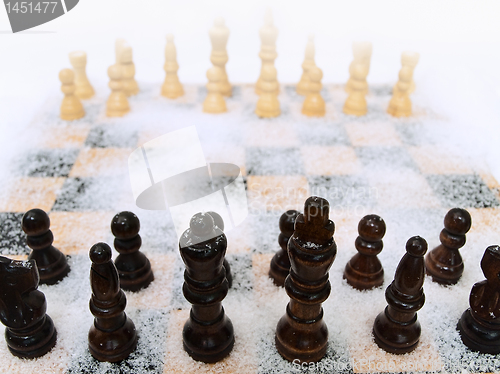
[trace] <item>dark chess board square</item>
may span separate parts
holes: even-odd
[[[26,244],[26,236],[21,227],[21,220],[23,216],[23,213],[0,212],[0,255],[26,255],[30,253],[30,249]]]
[[[67,371],[68,374],[108,374],[153,373],[162,374],[165,357],[164,346],[164,342],[166,339],[168,320],[168,315],[166,311],[150,309],[130,311],[126,310],[127,315],[131,318],[135,325],[137,331],[138,339],[137,347],[135,351],[131,353],[129,357],[122,361],[112,364],[104,362],[100,362],[92,357],[87,349],[79,355],[71,362]]]
[[[266,331],[258,343],[257,349],[259,361],[258,366],[258,374],[287,374],[291,373],[308,374],[332,373],[349,374],[353,374],[353,366],[346,349],[341,347],[337,342],[332,341],[332,337],[329,338],[326,355],[320,361],[316,362],[303,362],[297,359],[292,362],[285,361],[276,349],[275,343],[274,332]]]
[[[229,254],[225,256],[230,266],[233,282],[231,287],[230,292],[238,292],[238,293],[251,291],[253,288],[252,284],[253,280],[252,263],[252,255],[248,253],[243,254]]]
[[[424,145],[435,144],[435,142],[432,137],[428,135],[429,130],[425,128],[423,124],[417,123],[394,123],[394,126],[400,138],[406,145],[415,146],[420,146]]]
[[[500,205],[498,200],[494,192],[490,190],[486,184],[479,175],[473,174],[468,174],[464,175],[429,175],[426,177],[430,185],[443,204],[447,207],[476,208],[485,208],[496,207]]]
[[[406,150],[402,147],[382,146],[367,146],[365,147],[356,147],[355,151],[358,158],[366,169],[371,170],[400,170],[409,169],[417,172],[418,169],[413,160]]]
[[[67,149],[44,149],[30,152],[17,162],[15,163],[17,170],[14,172],[19,175],[34,177],[67,177],[69,174],[75,162],[80,150],[71,148]]]
[[[246,149],[246,159],[247,175],[291,175],[304,174],[300,151],[298,148],[273,148],[251,147]]]
[[[67,178],[64,183],[57,197],[52,210],[57,211],[89,211],[102,210],[113,211],[117,202],[116,192],[118,188],[113,188],[119,181],[111,177],[100,177],[98,178]]]
[[[358,176],[344,175],[336,175],[332,176],[312,176],[308,177],[310,192],[311,195],[318,196],[325,198],[329,201],[331,209],[350,207],[370,207],[374,205],[376,201],[377,191],[373,188],[362,178]]]
[[[340,145],[351,146],[350,140],[344,127],[340,124],[330,124],[316,123],[318,124],[311,123],[311,125],[306,127],[304,126],[299,126],[297,130],[301,143],[305,145],[314,145],[329,146]]]
[[[137,132],[123,127],[119,125],[109,125],[96,126],[90,130],[84,145],[94,148],[106,148],[110,147],[117,148],[134,148],[137,146],[138,138]]]
[[[276,253],[280,248],[278,241],[278,237],[280,233],[279,226],[279,219],[284,212],[280,214],[272,211],[264,211],[257,211],[255,215],[251,215],[246,219],[250,219],[250,225],[252,232],[253,243],[252,244],[252,252],[257,253]]]

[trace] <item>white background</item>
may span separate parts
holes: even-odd
[[[21,33],[12,34],[6,12],[0,8],[0,148],[0,157],[13,148],[23,135],[21,128],[30,121],[47,97],[57,95],[60,87],[58,72],[65,67],[70,67],[67,55],[72,50],[85,50],[88,55],[87,73],[93,85],[107,89],[107,67],[114,63],[114,39],[122,36],[133,48],[137,81],[162,83],[163,77],[165,34],[174,33],[180,67],[179,75],[181,82],[205,84],[205,71],[210,67],[208,30],[216,16],[223,16],[231,32],[228,44],[229,61],[227,69],[231,82],[254,82],[258,76],[260,61],[257,56],[260,44],[258,34],[266,8],[271,7],[279,34],[277,43],[278,57],[276,61],[279,81],[283,83],[297,82],[300,76],[304,50],[308,34],[315,34],[317,64],[324,72],[323,83],[344,83],[348,77],[348,66],[352,58],[351,46],[352,40],[368,40],[374,44],[368,83],[395,83],[400,66],[400,53],[405,50],[419,51],[421,57],[414,76],[417,86],[416,95],[425,96],[437,111],[450,117],[456,126],[456,142],[489,164],[496,177],[500,178],[500,1],[388,1],[233,1],[97,0],[81,0],[75,8],[60,18]]]

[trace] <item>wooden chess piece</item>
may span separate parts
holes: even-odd
[[[409,97],[409,92],[410,86],[412,79],[412,70],[407,67],[403,67],[399,73],[399,80],[396,84],[397,88],[393,90],[393,94],[389,103],[387,111],[390,115],[397,117],[406,117],[411,116],[412,112],[412,104]]]
[[[220,361],[230,353],[234,344],[234,333],[231,321],[225,314],[222,302],[228,291],[228,285],[223,264],[227,246],[227,239],[223,232],[214,224],[214,220],[210,214],[198,213],[192,217],[189,228],[182,234],[179,243],[181,256],[186,266],[184,276],[185,282],[183,288],[184,297],[192,304],[190,316],[183,327],[183,342],[184,348],[189,355],[196,360],[208,363]]]
[[[316,66],[314,59],[315,54],[314,35],[309,35],[307,43],[305,53],[305,57],[302,66],[303,72],[299,82],[298,83],[296,88],[296,92],[301,95],[307,95],[309,87],[309,79],[308,70],[311,68]]]
[[[226,112],[227,110],[226,104],[223,96],[220,91],[220,83],[222,79],[223,75],[222,70],[218,67],[214,66],[207,70],[207,74],[208,81],[207,88],[207,96],[203,103],[203,111],[207,113],[212,113],[214,114]]]
[[[412,52],[406,51],[402,53],[401,58],[401,63],[403,67],[408,67],[412,72],[412,78],[410,83],[409,94],[413,93],[415,90],[415,83],[413,77],[413,72],[419,60],[419,53],[415,52]],[[398,88],[397,83],[393,88],[393,92],[397,90]]]
[[[281,248],[273,257],[270,264],[269,276],[277,286],[284,287],[286,277],[288,276],[290,267],[290,262],[287,249],[288,240],[293,234],[295,221],[300,212],[293,210],[288,210],[280,216],[279,225],[280,233],[278,238],[278,242]]]
[[[129,45],[125,45],[121,47],[120,58],[120,64],[122,76],[121,75],[122,83],[122,89],[127,97],[135,95],[139,92],[138,82],[135,79],[135,65],[133,62],[133,54],[132,49]]]
[[[124,47],[127,46],[127,42],[122,38],[118,38],[115,42],[115,63],[119,65],[120,63],[121,65],[121,54]]]
[[[75,73],[75,80],[74,80],[76,88],[75,94],[78,98],[83,99],[88,99],[94,96],[95,92],[93,88],[90,83],[86,74],[87,56],[86,52],[80,51],[76,51],[69,54],[69,59]]]
[[[278,90],[277,73],[276,68],[272,65],[265,65],[262,69],[261,91],[260,96],[257,102],[255,113],[262,118],[272,118],[281,115],[280,104],[277,97],[278,95]]]
[[[464,344],[471,350],[487,354],[500,354],[500,248],[497,244],[487,248],[481,261],[481,268],[486,279],[475,284],[472,288],[469,301],[470,307],[462,315],[458,323],[457,328]]]
[[[113,65],[108,68],[108,75],[110,79],[109,86],[111,90],[111,93],[107,101],[106,111],[106,115],[110,117],[120,117],[124,115],[130,111],[130,108],[128,100],[123,90],[122,78],[122,68],[118,65]]]
[[[232,88],[229,82],[225,66],[228,60],[228,56],[226,48],[229,35],[229,30],[226,26],[223,17],[217,17],[214,21],[214,26],[209,31],[209,36],[211,41],[212,49],[210,60],[214,66],[219,67],[222,71],[222,77],[219,83],[220,91],[223,96],[231,96],[232,92]]]
[[[272,13],[269,8],[266,12],[264,19],[264,26],[260,28],[259,33],[261,41],[261,49],[259,53],[262,63],[259,77],[255,87],[255,92],[259,95],[267,89],[262,87],[266,85],[264,77],[264,67],[271,65],[274,69],[274,62],[277,57],[276,46],[276,42],[278,34],[278,31],[274,24]],[[276,83],[275,89],[277,95],[279,92],[279,85],[276,78]]]
[[[368,86],[366,81],[366,77],[368,73],[368,70],[365,65],[361,64],[357,64],[350,67],[351,73],[350,86],[349,93],[343,108],[343,113],[350,115],[361,116],[366,115],[367,111],[367,104],[365,96],[368,89]]]
[[[70,69],[62,69],[59,74],[59,79],[62,83],[61,90],[64,95],[60,109],[60,118],[64,120],[70,121],[78,119],[84,117],[85,113],[83,106],[79,98],[75,95],[76,87],[74,83],[74,72]]]
[[[28,257],[29,260],[34,260],[37,265],[40,280],[40,284],[46,284],[51,285],[60,281],[69,273],[70,269],[65,255],[52,245],[54,239],[52,231],[50,229],[50,219],[46,212],[40,209],[31,209],[22,216],[22,228],[27,236],[27,244],[32,250]]]
[[[355,242],[355,246],[358,252],[350,260],[346,265],[343,276],[350,285],[359,290],[364,290],[371,289],[382,286],[384,279],[384,271],[381,263],[377,256],[383,250],[383,243],[382,239],[386,231],[386,225],[383,219],[377,215],[372,214],[364,217],[359,221],[358,230],[359,235]]]
[[[111,231],[115,237],[114,244],[115,249],[120,253],[115,260],[115,265],[118,271],[120,282],[120,286],[123,290],[132,291],[137,291],[147,287],[155,279],[148,258],[139,250],[142,244],[142,240],[139,234],[140,224],[138,217],[132,212],[125,211],[117,214],[113,217],[111,224]]]
[[[0,256],[0,321],[6,326],[5,337],[9,351],[15,356],[23,358],[34,358],[39,357],[47,353],[55,346],[57,338],[57,332],[50,316],[46,314],[47,302],[44,294],[38,290],[39,276],[35,260],[23,261],[17,261]]]
[[[299,214],[295,222],[295,230],[287,245],[291,266],[289,275],[285,281],[285,289],[290,298],[285,315],[279,320],[276,330],[275,342],[279,353],[286,359],[290,361],[299,360],[303,362],[317,362],[325,355],[328,341],[328,330],[323,318],[323,310],[321,304],[328,298],[331,289],[328,272],[335,258],[337,250],[333,237],[335,225],[329,218],[329,202],[322,198],[313,196],[306,200],[303,214]]]
[[[427,242],[419,236],[415,236],[406,241],[406,253],[401,260],[396,270],[394,280],[388,287],[385,294],[388,306],[376,317],[373,328],[373,335],[378,346],[389,353],[402,354],[410,352],[417,347],[421,332],[420,324],[417,319],[417,311],[423,307],[425,300],[423,286],[425,274],[424,261],[424,255],[427,250]]]
[[[321,117],[325,115],[325,102],[321,95],[321,91],[322,87],[321,80],[323,76],[322,70],[315,66],[308,69],[308,73],[309,79],[308,87],[308,91],[302,107],[302,114],[308,116]]]
[[[218,213],[211,211],[205,213],[211,215],[214,221],[215,226],[221,230],[223,233],[224,231],[224,222],[222,218]],[[227,259],[225,258],[224,257],[223,265],[225,269],[226,273],[226,278],[228,282],[228,287],[230,288],[232,287],[233,279],[230,265]]]
[[[179,80],[177,72],[178,72],[179,66],[177,62],[177,57],[176,48],[174,42],[174,36],[171,34],[167,34],[167,43],[165,49],[165,60],[164,69],[166,74],[164,82],[162,86],[161,94],[166,97],[170,99],[174,99],[184,95],[184,90],[182,85]]]
[[[363,93],[366,95],[368,92],[368,85],[365,78],[369,74],[372,51],[372,44],[369,42],[353,42],[352,46],[353,56],[354,57],[349,67],[350,78],[349,79],[345,86],[345,91],[350,93],[353,88],[353,83],[357,78],[353,78],[354,68],[357,65],[362,65],[367,74],[364,77],[364,83],[366,83],[363,87]]]
[[[91,247],[89,255],[92,262],[90,274],[90,280],[92,292],[90,303],[90,310],[94,317],[94,323],[90,329],[88,336],[89,350],[93,357],[100,361],[113,362],[118,362],[126,358],[135,350],[137,343],[137,335],[134,323],[124,312],[126,305],[126,296],[120,288],[120,283],[117,270],[112,260],[112,249],[105,243],[97,243]]]
[[[472,220],[470,214],[466,210],[459,208],[452,208],[446,215],[444,219],[444,228],[440,234],[440,238],[441,244],[429,252],[425,259],[426,273],[432,277],[432,280],[443,285],[452,285],[457,283],[463,274],[464,266],[462,258],[459,249],[465,245],[466,241],[466,234],[471,227]]]

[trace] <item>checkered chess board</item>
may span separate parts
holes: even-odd
[[[328,110],[325,118],[311,118],[301,115],[302,96],[297,95],[293,86],[281,85],[280,98],[282,115],[273,119],[259,119],[254,113],[257,98],[251,85],[234,85],[233,96],[227,99],[228,112],[217,116],[201,112],[206,90],[200,86],[185,86],[186,95],[176,100],[163,99],[159,86],[142,84],[140,94],[130,99],[131,112],[123,118],[105,117],[106,90],[84,103],[86,117],[69,123],[58,119],[61,96],[50,98],[29,126],[10,167],[9,176],[0,186],[0,253],[13,258],[26,258],[29,252],[21,226],[22,213],[34,207],[49,211],[55,246],[68,255],[72,270],[66,279],[54,286],[39,286],[47,297],[48,311],[58,329],[58,343],[50,353],[36,360],[21,360],[10,355],[4,342],[0,341],[0,372],[5,373],[309,373],[354,373],[419,371],[438,372],[499,372],[500,358],[466,351],[454,326],[467,306],[471,286],[484,278],[478,265],[486,246],[498,243],[497,223],[500,218],[500,186],[487,170],[449,143],[441,130],[451,124],[440,114],[414,103],[414,116],[398,120],[385,112],[391,93],[391,86],[372,86],[368,95],[368,115],[358,118],[341,113],[346,94],[340,85],[326,85],[322,92]],[[134,206],[127,168],[128,155],[137,147],[158,136],[180,128],[196,125],[207,162],[229,162],[240,166],[247,190],[249,215],[240,227],[228,232],[228,256],[235,283],[222,304],[234,324],[236,344],[230,356],[216,364],[202,364],[191,359],[182,349],[182,328],[191,307],[181,294],[184,266],[179,256],[176,234],[168,211],[145,211]],[[323,305],[329,332],[328,355],[318,364],[289,363],[280,357],[274,345],[274,330],[289,301],[284,290],[273,285],[267,274],[272,256],[278,249],[278,217],[287,209],[300,209],[309,195],[325,196],[331,205],[330,217],[335,223],[338,254],[330,273],[331,295]],[[138,349],[127,359],[116,365],[94,361],[87,349],[87,334],[93,318],[88,309],[90,294],[88,249],[99,240],[111,244],[110,219],[123,209],[135,212],[141,221],[142,250],[151,261],[156,280],[148,288],[137,293],[127,292],[127,313],[135,323],[139,336]],[[462,252],[465,263],[465,274],[457,286],[443,287],[425,279],[426,306],[417,314],[422,326],[421,342],[415,352],[401,356],[388,354],[376,347],[370,333],[374,318],[385,307],[384,290],[390,284],[408,238],[417,234],[427,239],[430,249],[437,245],[445,213],[454,206],[468,209],[474,222]],[[353,290],[341,278],[346,263],[356,252],[354,247],[359,219],[372,212],[383,217],[388,227],[380,259],[385,269],[384,287],[366,293]]]

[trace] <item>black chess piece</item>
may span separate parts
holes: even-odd
[[[217,213],[213,211],[206,212],[211,215],[214,220],[215,225],[223,232],[224,232],[224,222],[221,216]],[[230,265],[227,259],[225,257],[224,260],[223,265],[226,271],[226,276],[228,283],[228,287],[230,288],[232,287],[233,279],[231,270]]]
[[[452,208],[446,215],[444,219],[444,228],[440,234],[440,238],[441,244],[429,252],[425,259],[426,270],[427,274],[431,276],[432,280],[443,285],[452,285],[457,283],[463,274],[464,266],[462,258],[458,250],[466,244],[466,234],[469,230],[471,226],[471,216],[466,210],[459,208]]]
[[[210,214],[198,213],[192,217],[189,228],[182,234],[179,243],[181,256],[186,266],[184,278],[183,294],[192,305],[190,316],[184,325],[183,334],[183,345],[187,353],[196,360],[208,363],[216,362],[227,356],[232,350],[234,343],[234,333],[231,321],[225,314],[222,303],[228,291],[228,284],[223,265],[223,261],[227,245],[227,239],[221,229],[214,224],[214,219]]]
[[[285,280],[289,273],[290,266],[290,262],[287,249],[288,240],[293,234],[295,221],[299,213],[297,210],[289,210],[281,215],[279,222],[280,233],[278,238],[278,242],[281,248],[273,257],[270,264],[269,276],[277,286],[283,287],[285,283]]]
[[[383,250],[383,243],[382,239],[386,231],[386,226],[384,220],[377,215],[372,214],[362,218],[358,226],[358,231],[359,235],[355,242],[355,246],[358,251],[350,260],[346,265],[343,276],[350,285],[359,290],[366,290],[382,286],[384,279],[384,271],[381,263],[377,256]]]
[[[328,298],[331,289],[328,272],[336,256],[337,248],[333,237],[335,226],[329,218],[329,202],[322,198],[313,196],[307,199],[304,206],[304,213],[297,216],[295,223],[295,230],[288,243],[288,250],[291,266],[289,275],[285,281],[285,289],[290,298],[285,315],[279,320],[276,330],[275,342],[279,353],[286,359],[290,361],[299,360],[303,362],[317,362],[325,355],[328,341],[328,330],[323,318],[323,312],[322,303]]]
[[[423,307],[425,300],[423,289],[424,277],[425,277],[424,256],[427,250],[427,242],[419,236],[415,236],[406,241],[406,253],[401,260],[396,270],[393,282],[386,289],[385,296],[389,306],[376,317],[373,328],[373,335],[378,346],[389,353],[400,354],[408,353],[417,347],[421,332],[420,324],[417,320],[417,311]]]
[[[47,304],[44,294],[38,290],[39,276],[35,261],[17,261],[0,256],[0,321],[6,326],[5,337],[9,350],[13,355],[23,358],[34,358],[42,356],[51,350],[56,343],[57,333],[52,320],[46,313]]]
[[[129,291],[137,291],[147,287],[155,279],[148,258],[139,250],[142,244],[142,240],[139,234],[140,226],[140,222],[137,216],[131,212],[125,211],[117,214],[113,217],[111,224],[111,231],[115,237],[114,244],[115,249],[120,253],[115,260],[115,265],[118,271],[121,289]]]
[[[481,268],[486,279],[475,284],[472,288],[469,301],[470,307],[462,315],[458,323],[457,328],[464,344],[472,350],[490,354],[500,354],[500,248],[497,244],[487,248],[481,261]]]
[[[126,296],[121,289],[117,270],[112,260],[112,249],[105,243],[97,243],[91,247],[89,255],[92,262],[90,274],[90,281],[92,292],[90,303],[90,310],[94,317],[94,323],[88,333],[89,350],[93,357],[100,361],[117,362],[126,358],[135,350],[137,343],[137,335],[134,323],[124,312],[126,305]]]
[[[27,235],[27,244],[32,250],[27,260],[35,260],[38,269],[40,280],[40,284],[46,284],[51,285],[60,281],[69,273],[70,269],[65,255],[52,245],[54,238],[50,226],[50,219],[46,212],[40,209],[31,209],[22,216],[22,229]]]

